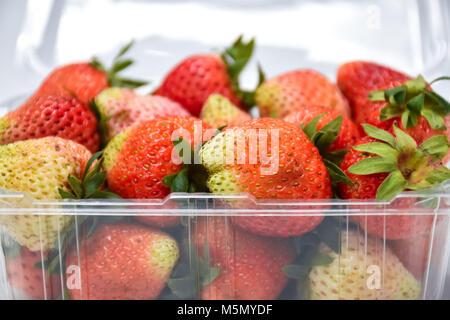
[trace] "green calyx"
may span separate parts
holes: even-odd
[[[308,276],[312,268],[316,266],[327,265],[331,264],[333,262],[333,258],[328,254],[321,252],[320,247],[321,243],[325,244],[332,250],[338,254],[341,252],[341,228],[339,219],[335,217],[325,217],[321,224],[313,231],[293,238],[297,254],[293,264],[284,266],[283,271],[288,277],[297,281],[298,285],[298,290],[297,294],[299,299],[307,299],[309,295],[307,281],[308,283]]]
[[[100,144],[102,149],[107,146],[108,125],[108,121],[113,117],[111,116],[104,116],[100,110],[96,102],[96,99],[90,99],[92,100],[88,101],[88,105],[91,110],[94,114],[97,119],[98,125],[97,125],[100,138]]]
[[[377,189],[376,198],[379,200],[390,200],[397,194],[405,190],[417,190],[429,188],[450,178],[450,170],[441,164],[441,160],[446,156],[449,148],[449,143],[445,135],[437,135],[428,139],[418,146],[413,138],[403,131],[394,125],[394,129],[395,137],[388,132],[380,129],[368,124],[362,124],[367,135],[380,141],[378,142],[371,142],[353,147],[355,150],[375,156],[364,159],[351,166],[348,170],[351,174],[364,175],[382,173],[389,173],[386,178]]]
[[[243,37],[241,34],[238,39],[233,43],[231,47],[227,48],[221,55],[222,59],[226,65],[233,89],[233,90],[238,97],[242,99],[244,106],[249,109],[255,105],[254,98],[254,91],[248,91],[240,89],[239,76],[250,60],[252,56],[255,44],[255,39],[253,38],[248,42],[243,42]],[[259,78],[257,87],[259,87],[265,79],[264,73],[260,65],[258,63],[258,74]]]
[[[348,150],[339,150],[331,152],[328,151],[330,147],[334,142],[339,134],[343,120],[343,116],[338,116],[319,130],[317,128],[318,123],[325,114],[324,112],[309,122],[306,126],[302,125],[301,127],[312,143],[317,147],[329,174],[333,184],[340,182],[349,185],[353,185],[353,183],[347,175],[341,170],[339,166],[341,162]]]
[[[106,172],[102,170],[102,161],[103,163],[102,151],[99,151],[92,156],[88,161],[81,180],[73,176],[69,175],[68,180],[70,191],[66,191],[60,188],[58,190],[62,199],[120,199],[121,197],[107,190],[101,190],[106,178]]]
[[[198,299],[200,296],[202,288],[212,282],[221,272],[221,267],[213,267],[211,262],[209,246],[205,239],[203,254],[202,255],[198,254],[193,242],[192,241],[184,242],[185,253],[182,258],[181,262],[176,266],[170,279],[168,279],[167,284],[173,294],[177,297],[183,299]]]
[[[127,53],[134,43],[133,39],[127,45],[123,47],[115,57],[112,65],[109,69],[105,68],[103,64],[95,57],[92,58],[91,65],[96,69],[107,74],[107,80],[109,85],[113,87],[117,87],[134,89],[143,86],[149,83],[146,81],[136,80],[120,77],[119,73],[134,63],[134,61],[130,59],[121,59]]]
[[[384,121],[390,119],[397,117],[401,118],[402,125],[406,128],[410,128],[415,127],[418,123],[418,117],[423,116],[427,121],[432,129],[439,130],[445,130],[446,128],[443,118],[450,112],[450,103],[441,96],[432,91],[428,90],[428,85],[420,74],[416,79],[410,80],[404,84],[390,89],[373,91],[369,95],[369,100],[374,101],[385,101],[389,104],[380,110],[380,120]],[[446,80],[450,80],[450,77],[440,77],[431,82],[430,85],[437,81]]]
[[[182,170],[176,173],[165,176],[162,181],[165,186],[170,188],[172,192],[186,192],[190,193],[199,192],[208,192],[208,189],[206,185],[208,174],[205,168],[201,164],[199,153],[201,146],[192,149],[190,143],[180,137],[173,140],[174,147],[183,163],[183,167]]]

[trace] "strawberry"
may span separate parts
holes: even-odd
[[[29,250],[25,247],[21,247],[17,244],[18,249],[14,255],[8,254],[6,256],[6,271],[9,283],[16,298],[22,293],[31,298],[42,300],[49,300],[61,297],[62,287],[61,275],[53,274],[49,277],[46,271],[41,268],[42,263],[48,256],[48,252],[42,252],[38,251],[34,252]]]
[[[55,95],[72,96],[77,97],[82,103],[87,104],[92,99],[96,97],[101,91],[111,86],[132,88],[136,88],[145,84],[147,82],[125,79],[120,77],[118,73],[131,65],[134,61],[127,59],[122,59],[123,55],[129,50],[133,43],[131,42],[121,49],[114,59],[112,67],[108,70],[95,58],[90,62],[82,62],[65,65],[57,68],[49,74],[35,93],[36,96],[47,95]]]
[[[185,116],[190,114],[179,104],[161,96],[148,96],[140,95],[128,89],[114,88],[109,88],[102,91],[95,99],[91,105],[100,120],[100,128],[103,135],[104,142],[109,142],[112,138],[123,130],[133,125],[159,117],[172,115]]]
[[[412,78],[407,75],[395,70],[375,63],[360,61],[353,61],[341,65],[338,70],[337,83],[340,89],[349,102],[353,118],[357,124],[369,123],[381,128],[385,129],[389,128],[390,123],[385,123],[384,128],[379,117],[379,111],[383,108],[384,104],[380,102],[372,101],[368,99],[369,93],[374,90],[384,89],[392,86],[392,82],[403,83]]]
[[[359,124],[367,123],[387,130],[391,128],[394,122],[400,123],[400,128],[404,130],[420,143],[433,135],[445,134],[450,138],[450,104],[443,98],[431,90],[430,85],[439,80],[448,80],[448,77],[441,77],[427,84],[421,75],[414,79],[406,75],[384,66],[373,63],[357,61],[345,64],[340,67],[338,73],[338,84],[342,91],[349,101],[355,122]]]
[[[183,60],[169,72],[158,89],[154,93],[166,97],[181,104],[194,116],[198,116],[204,104],[210,95],[214,93],[220,94],[228,99],[238,107],[242,107],[249,93],[240,90],[238,81],[239,75],[245,67],[252,55],[254,44],[254,39],[245,44],[240,36],[231,47],[226,49],[222,55],[214,54],[201,54],[192,56]]]
[[[314,266],[309,274],[310,299],[315,300],[336,300],[340,299],[351,300],[397,300],[416,299],[420,298],[421,287],[417,280],[408,271],[402,264],[389,247],[386,247],[382,241],[372,237],[367,238],[355,231],[341,232],[341,252],[337,253],[324,244],[321,245],[321,253],[329,256],[332,260],[330,264]]]
[[[429,249],[431,245],[431,232],[429,231],[410,238],[405,239],[393,240],[389,243],[392,250],[397,256],[403,264],[417,279],[422,280],[428,264],[429,254]]]
[[[113,300],[156,299],[162,290],[178,258],[179,253],[176,241],[166,233],[139,225],[127,223],[101,224],[93,235],[87,238],[84,234],[78,249],[75,245],[69,251],[66,258],[66,273],[68,290],[71,298],[77,300]]]
[[[287,283],[288,279],[281,269],[286,265],[292,263],[295,256],[295,250],[290,239],[272,239],[250,234],[232,225],[228,217],[201,217],[192,224],[192,232],[193,252],[201,259],[208,262],[210,269],[191,270],[192,275],[198,272],[202,282],[194,281],[192,286],[196,288],[200,285],[200,292],[193,292],[205,300],[227,300],[231,299],[246,300],[263,300],[276,299]],[[183,287],[179,288],[191,273],[187,277],[170,279],[167,283],[174,293],[181,291],[179,296],[183,298]]]
[[[323,115],[317,123],[317,130],[321,129],[335,119],[340,116],[343,118],[339,133],[334,142],[327,151],[331,151],[347,149],[354,145],[356,141],[361,137],[358,129],[351,119],[336,110],[321,106],[306,106],[306,105],[296,111],[290,113],[282,119],[297,125],[306,125],[318,116]]]
[[[268,116],[281,118],[292,112],[309,105],[322,105],[338,111],[345,115],[349,116],[349,111],[347,102],[340,92],[338,88],[323,75],[313,70],[302,69],[289,72],[280,75],[274,78],[264,81],[262,85],[258,87],[255,93],[255,100],[256,104],[259,108],[260,115],[264,117]]]
[[[99,150],[99,137],[97,127],[97,120],[94,114],[87,105],[70,96],[58,96],[45,95],[41,96],[34,96],[23,105],[0,119],[0,144],[7,144],[13,142],[50,136],[56,136],[74,141],[80,143],[93,152]]]
[[[202,109],[200,114],[200,118],[206,123],[215,128],[221,128],[226,126],[230,127],[252,118],[249,114],[241,110],[230,102],[228,99],[219,94],[211,94]]]
[[[0,146],[0,187],[9,190],[23,192],[36,200],[54,200],[61,199],[60,189],[64,192],[68,192],[71,182],[67,176],[80,177],[91,154],[86,148],[72,141],[54,137],[46,137],[46,138],[26,140]],[[4,226],[20,245],[26,246],[30,251],[47,250],[53,248],[59,232],[64,230],[72,217],[65,215],[0,215],[0,225]],[[27,206],[23,203],[19,206]]]
[[[246,192],[260,199],[326,199],[332,196],[330,177],[318,151],[299,127],[279,119],[262,118],[246,121],[238,127],[229,128],[217,135],[203,146],[201,151],[202,163],[209,173],[207,185],[211,192],[217,194],[237,194]],[[253,217],[245,216],[232,218],[234,222],[244,229],[258,234],[270,236],[287,236],[298,235],[312,230],[324,217],[319,214],[310,216],[280,217],[275,214],[274,216],[260,217]]]
[[[109,189],[123,198],[136,199],[161,199],[167,196],[171,191],[185,192],[205,189],[202,185],[202,169],[200,165],[194,163],[191,165],[183,164],[175,153],[176,157],[172,159],[174,152],[179,149],[174,148],[174,143],[180,146],[187,156],[191,156],[191,147],[196,147],[193,143],[201,143],[216,131],[211,129],[199,119],[192,117],[163,117],[144,122],[129,128],[114,137],[107,146],[104,152],[105,159],[104,166],[107,172],[107,180]],[[162,226],[170,226],[175,224],[179,221],[179,217],[173,216],[138,217],[138,219],[151,225]]]
[[[446,136],[442,135],[435,136],[425,141],[419,147],[414,139],[394,125],[393,129],[395,136],[386,131],[377,128],[371,125],[365,124],[363,126],[368,136],[361,139],[345,157],[340,167],[354,183],[352,186],[339,184],[339,195],[345,199],[367,199],[390,200],[398,193],[405,190],[418,190],[428,188],[450,178],[450,170],[443,166],[441,161],[448,151],[448,142]],[[433,222],[433,216],[427,215],[371,215],[369,216],[355,216],[356,221],[369,233],[388,239],[395,239],[406,238],[428,230]],[[411,205],[411,199],[406,198],[395,203],[397,207],[405,209]]]

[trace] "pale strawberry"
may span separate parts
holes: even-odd
[[[62,197],[58,190],[69,191],[69,175],[78,178],[82,177],[84,168],[91,154],[86,148],[72,141],[54,137],[47,137],[39,139],[31,139],[0,146],[0,187],[8,190],[22,192],[37,200],[56,200]],[[0,225],[3,225],[19,244],[25,246],[32,251],[53,249],[59,232],[63,232],[72,217],[67,215],[19,215],[0,215]],[[26,206],[26,203],[19,203],[18,206]]]
[[[177,116],[187,116],[190,114],[181,105],[164,97],[156,96],[140,95],[129,89],[115,88],[109,88],[102,91],[95,99],[91,106],[95,110],[100,122],[100,127],[102,134],[103,142],[107,143],[116,135],[125,129],[136,124],[149,120],[160,117],[172,115]]]
[[[239,123],[243,122],[252,118],[249,114],[243,111],[234,105],[226,98],[219,94],[212,94],[208,99],[204,105],[200,114],[200,118],[206,123],[215,128],[231,127],[232,126],[239,125]]]
[[[320,105],[334,109],[347,116],[350,116],[349,108],[346,100],[335,85],[323,75],[313,70],[302,69],[285,73],[271,79],[266,80],[255,92],[255,100],[256,104],[259,108],[260,114],[263,117],[272,116],[270,117],[282,118],[291,112],[293,112],[305,106],[314,105]]]
[[[321,245],[320,252],[329,256],[333,261],[329,264],[314,266],[309,274],[309,281],[310,299],[315,300],[401,300],[419,299],[421,291],[420,284],[409,271],[405,268],[397,257],[384,242],[371,236],[367,238],[355,231],[341,232],[341,252],[337,253],[324,244]]]

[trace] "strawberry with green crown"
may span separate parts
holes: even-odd
[[[332,151],[348,149],[361,137],[357,126],[350,118],[336,110],[331,109],[323,106],[313,106],[315,105],[307,106],[305,105],[300,109],[289,114],[282,119],[288,122],[304,126],[314,120],[316,117],[321,116],[317,123],[317,130],[320,130],[336,118],[342,117],[341,125],[339,129],[339,133],[336,138],[336,139],[327,151]]]
[[[450,178],[450,170],[442,165],[442,159],[447,155],[449,146],[446,135],[437,135],[426,140],[420,145],[409,135],[394,125],[393,134],[364,123],[363,128],[368,136],[361,139],[345,157],[340,167],[353,182],[353,185],[339,184],[338,189],[339,195],[344,199],[376,199],[386,201],[392,199],[400,192],[407,190],[420,190],[429,188]],[[398,239],[410,237],[428,231],[433,222],[433,216],[427,215],[370,215],[368,216],[358,216],[354,218],[368,233],[389,239]],[[411,204],[406,198],[396,205],[406,207]]]
[[[200,54],[189,57],[183,60],[169,72],[159,87],[154,94],[164,96],[183,105],[192,115],[197,116],[199,115],[203,106],[211,94],[215,93],[220,94],[228,99],[235,105],[239,107],[249,107],[253,106],[253,94],[242,90],[239,86],[239,76],[252,56],[254,45],[254,38],[247,43],[242,40],[241,35],[234,43],[221,54]]]
[[[246,192],[260,199],[327,199],[332,197],[331,181],[325,165],[317,149],[300,127],[278,119],[262,118],[247,121],[236,127],[229,128],[218,134],[203,146],[201,152],[202,163],[209,174],[207,185],[210,191],[215,194],[237,194]],[[267,217],[234,217],[233,222],[244,229],[261,235],[286,237],[305,233],[315,228],[324,217],[320,214],[304,217],[283,217],[279,216]],[[234,146],[234,152],[229,149],[229,145]],[[242,145],[242,150],[237,149]],[[243,144],[237,142],[242,140]]]
[[[94,57],[91,62],[86,62],[74,63],[58,67],[46,77],[34,95],[37,96],[46,95],[69,96],[74,96],[85,104],[95,97],[103,90],[111,86],[115,87],[136,88],[146,84],[148,82],[128,79],[121,77],[119,73],[134,63],[129,59],[123,59],[123,57],[129,50],[133,44],[133,40],[120,50],[114,59],[112,67],[108,69],[104,67],[100,61]]]
[[[367,123],[386,130],[390,129],[394,123],[413,137],[419,144],[433,136],[443,134],[450,138],[450,104],[442,97],[432,90],[430,86],[437,81],[450,79],[446,77],[439,77],[428,84],[421,75],[414,79],[400,72],[381,65],[369,62],[356,61],[342,65],[338,72],[338,84],[350,103],[355,122],[360,125]],[[447,162],[449,154],[443,162]]]
[[[189,158],[190,164],[183,163],[176,152],[182,150],[194,150],[198,148],[194,143],[200,144],[209,139],[216,131],[198,119],[190,116],[180,117],[171,116],[153,119],[131,127],[121,132],[112,139],[104,150],[104,167],[107,172],[106,178],[110,190],[123,198],[132,199],[161,199],[165,197],[171,192],[196,192],[206,191],[205,182],[206,174],[200,164],[195,164],[195,159]],[[181,220],[179,216],[164,215],[166,216],[146,216],[138,217],[139,220],[152,226],[167,227],[177,224]],[[199,140],[195,142],[196,136]]]

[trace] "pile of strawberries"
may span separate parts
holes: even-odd
[[[450,104],[435,92],[422,76],[415,78],[376,63],[357,61],[343,64],[338,68],[336,85],[318,71],[303,69],[291,71],[267,80],[259,67],[259,82],[254,91],[242,90],[238,77],[252,57],[254,41],[245,42],[241,37],[221,54],[201,54],[186,58],[173,68],[153,93],[144,95],[134,92],[146,82],[123,78],[119,73],[133,63],[126,55],[132,43],[122,49],[108,69],[97,60],[66,65],[55,69],[28,100],[0,120],[0,188],[25,193],[36,200],[83,199],[164,199],[172,192],[209,192],[222,195],[248,194],[262,201],[286,199],[309,202],[313,210],[315,201],[325,202],[334,198],[391,201],[399,192],[428,189],[450,178],[450,170],[445,167],[449,154]],[[0,215],[9,281],[14,293],[40,299],[197,299],[418,299],[421,293],[421,283],[427,264],[431,229],[436,222],[432,215],[353,215],[343,225],[342,218],[324,215],[322,207],[311,214],[285,215],[272,210],[270,215],[244,215],[200,217],[181,217],[174,214],[133,216]],[[383,281],[380,288],[368,281],[368,266],[379,266]],[[415,205],[418,199],[408,197],[395,200],[395,207],[404,210]],[[224,201],[223,206],[231,209],[244,209],[237,200]],[[25,206],[18,200],[12,206]],[[181,205],[173,200],[173,209]]]

